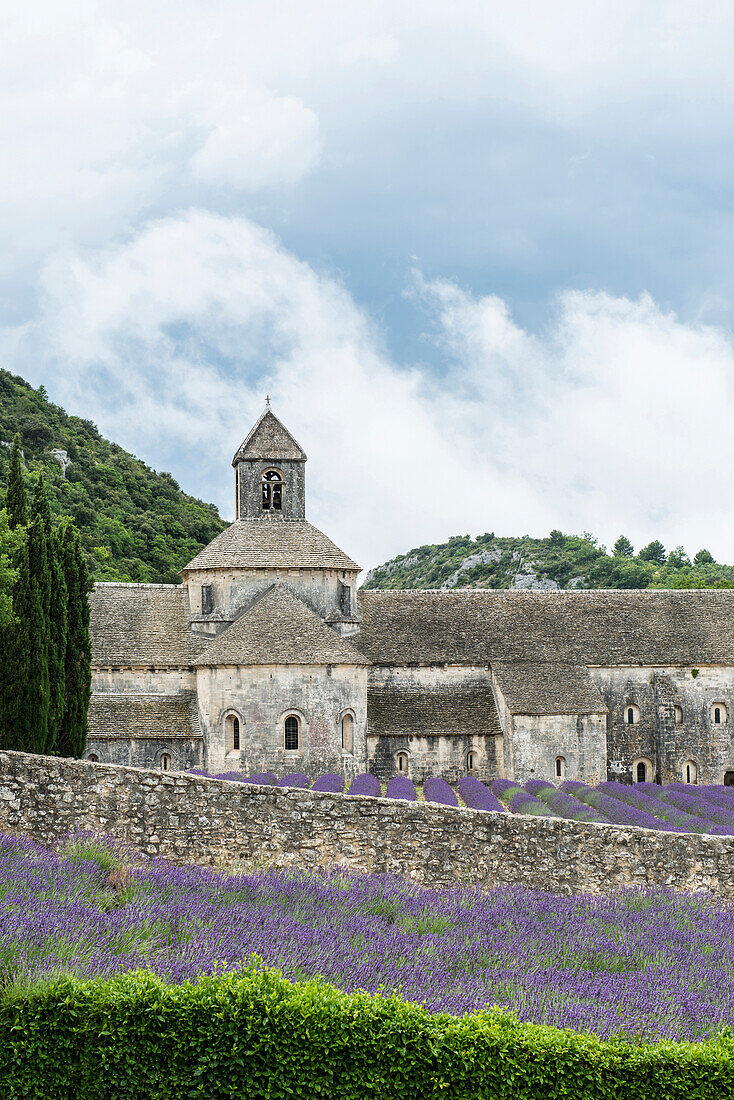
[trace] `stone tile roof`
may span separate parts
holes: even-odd
[[[195,692],[182,692],[174,694],[136,694],[99,692],[91,695],[89,713],[89,736],[90,740],[117,738],[185,739],[202,738]]]
[[[522,662],[509,664],[493,664],[492,668],[499,688],[511,713],[524,715],[557,714],[569,715],[584,714],[606,714],[608,709],[586,666],[545,663]]]
[[[302,665],[364,665],[369,662],[362,654],[327,626],[286,585],[274,584],[255,600],[246,611],[211,642],[194,662],[197,666]]]
[[[489,677],[485,675],[455,683],[445,682],[435,689],[408,680],[377,684],[370,683],[368,689],[368,725],[370,735],[393,736],[472,736],[495,735],[502,733]]]
[[[358,594],[363,629],[352,641],[375,663],[395,664],[486,663],[526,661],[613,666],[626,664],[696,666],[706,664],[734,664],[734,590],[700,590],[650,591],[610,590],[543,592],[535,591],[504,591],[471,589],[451,592],[420,590],[363,590]]]
[[[222,532],[181,571],[183,576],[195,569],[229,569],[236,568],[259,569],[292,568],[301,569],[328,569],[358,571],[360,567],[330,541],[326,535],[305,520],[273,520],[265,518],[254,520],[237,520]]]
[[[268,460],[306,461],[306,454],[294,438],[268,407],[260,417],[234,456],[232,463],[233,467],[240,461],[263,459]]]
[[[120,666],[190,666],[204,643],[189,631],[189,610],[187,589],[182,586],[146,584],[97,583],[90,597],[93,665],[97,667]]]

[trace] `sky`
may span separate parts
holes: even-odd
[[[232,455],[264,407],[264,395],[307,452],[308,516],[367,569],[416,546],[461,534],[593,533],[608,547],[622,531],[639,547],[655,538],[734,562],[734,200],[734,8],[730,2],[553,0],[339,1],[237,0],[60,4],[31,0],[4,12],[0,53],[0,362],[152,466],[172,473],[182,487],[233,515]]]

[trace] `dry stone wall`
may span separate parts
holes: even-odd
[[[0,751],[0,830],[51,845],[77,826],[98,829],[127,840],[142,853],[184,862],[252,868],[271,866],[311,868],[343,865],[352,869],[406,874],[419,883],[434,885],[465,883],[488,887],[516,883],[557,892],[606,892],[625,885],[663,885],[678,889],[707,890],[723,898],[734,898],[734,840],[724,837],[659,833],[648,830],[498,814],[426,804],[247,785],[177,774]]]

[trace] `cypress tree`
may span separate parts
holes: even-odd
[[[43,612],[43,603],[37,576],[38,570],[32,566],[31,541],[30,537],[22,542],[15,563],[18,575],[14,591],[13,606],[16,622],[6,633],[7,644],[3,654],[2,697],[3,727],[0,733],[3,747],[20,751],[42,753],[46,750],[48,734],[49,694],[47,647],[41,644],[46,623]],[[40,524],[32,524],[28,534],[36,528],[33,554],[37,556],[39,543],[46,542],[41,529],[41,540],[37,539]]]
[[[43,753],[50,750],[50,728],[51,690],[49,672],[50,635],[51,575],[49,556],[49,547],[43,519],[39,516],[32,519],[28,527],[27,542],[30,575],[36,590],[39,608],[39,618],[33,620],[33,630],[28,632],[27,641],[34,651],[28,656],[37,699],[36,719],[37,734],[32,741],[42,747],[26,750]]]
[[[55,751],[65,704],[66,685],[65,680],[68,611],[67,606],[67,585],[63,567],[63,550],[59,531],[52,526],[51,512],[42,473],[35,490],[32,506],[32,517],[42,523],[45,534],[48,563],[48,605],[43,608],[48,618],[47,636],[49,681],[49,727],[47,752]]]
[[[26,526],[28,522],[28,510],[27,497],[24,482],[21,455],[21,438],[17,432],[13,439],[11,451],[10,466],[6,496],[6,505],[10,529],[13,529],[19,525]]]
[[[55,750],[62,756],[81,757],[85,748],[87,736],[87,724],[91,679],[91,640],[89,628],[89,579],[77,528],[68,520],[61,528],[60,535],[63,568],[67,589],[68,625],[67,629],[65,671],[65,702]]]

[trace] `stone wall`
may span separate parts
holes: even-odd
[[[241,785],[202,778],[0,751],[0,830],[51,845],[76,826],[100,829],[130,841],[139,851],[179,861],[218,865],[328,867],[342,865],[361,870],[405,873],[418,882],[437,885],[463,883],[487,887],[516,883],[563,893],[608,891],[620,886],[660,884],[679,889],[708,890],[722,898],[734,898],[734,838],[652,832],[648,830],[496,814],[427,804],[324,794],[308,791]]]

